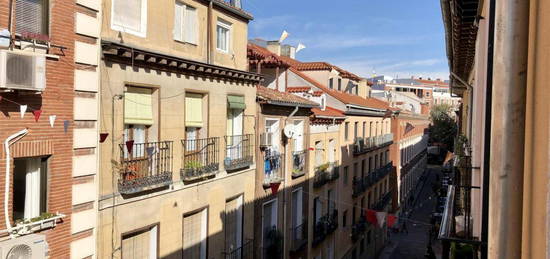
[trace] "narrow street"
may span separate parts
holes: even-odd
[[[408,233],[392,233],[390,242],[381,254],[379,258],[384,259],[398,259],[405,258],[416,259],[424,258],[429,237],[429,231],[431,227],[430,222],[430,215],[433,211],[436,204],[437,197],[432,190],[432,183],[436,183],[436,175],[440,175],[440,168],[438,167],[429,165],[423,177],[418,183],[416,193],[417,197],[414,202],[413,210],[407,225]],[[437,247],[434,248],[437,256]]]

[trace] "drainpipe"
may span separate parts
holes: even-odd
[[[493,92],[492,98],[491,147],[490,166],[491,170],[489,196],[490,203],[489,212],[489,258],[521,258],[522,236],[522,213],[524,158],[525,118],[526,93],[529,20],[529,1],[501,0],[495,7],[495,13],[494,48],[493,79],[494,85],[498,86],[498,92]]]
[[[4,145],[6,157],[6,174],[5,179],[4,202],[4,213],[6,228],[7,231],[10,232],[10,238],[15,238],[11,232],[12,227],[10,222],[9,213],[9,208],[8,204],[9,200],[10,176],[11,163],[10,153],[10,149],[11,141],[15,139],[14,143],[19,140],[27,134],[28,134],[28,129],[24,129],[10,136],[5,140]]]
[[[213,44],[212,43],[212,21],[213,5],[212,1],[209,1],[207,17],[207,62],[208,64],[212,64],[212,53],[213,55],[212,48]]]
[[[457,80],[466,87],[469,92],[469,96],[468,125],[468,140],[471,141],[472,139],[472,133],[473,105],[473,87],[458,76],[453,72],[451,72],[451,76]]]

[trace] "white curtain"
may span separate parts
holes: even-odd
[[[40,215],[40,202],[41,198],[40,187],[41,178],[40,167],[41,162],[40,158],[32,158],[27,160],[27,164],[25,196],[25,201],[24,218],[28,219],[36,217]]]

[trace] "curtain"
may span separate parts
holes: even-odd
[[[40,173],[41,166],[41,162],[40,158],[31,158],[27,160],[26,170],[27,168],[25,183],[26,181],[25,192],[25,200],[24,219],[30,219],[36,217],[40,215],[41,188],[41,171]]]

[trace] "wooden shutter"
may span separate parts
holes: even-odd
[[[48,34],[48,0],[15,0],[15,17],[16,33],[22,33],[27,32],[41,34]]]
[[[175,5],[174,20],[174,28],[173,32],[174,36],[174,39],[177,40],[181,41],[182,40],[183,32],[182,33],[183,26],[183,22],[184,10],[185,6],[181,3],[176,1]]]
[[[197,11],[195,8],[188,6],[185,7],[184,26],[185,30],[184,28],[185,41],[189,43],[196,44],[197,44],[197,30],[198,32],[197,26],[198,28],[197,21]]]
[[[201,211],[184,217],[183,232],[183,258],[194,258],[201,259],[205,258],[205,252],[206,242],[205,237],[206,233],[206,209]]]
[[[122,244],[122,259],[150,259],[150,231],[148,230],[146,231],[140,232],[123,237]]]

